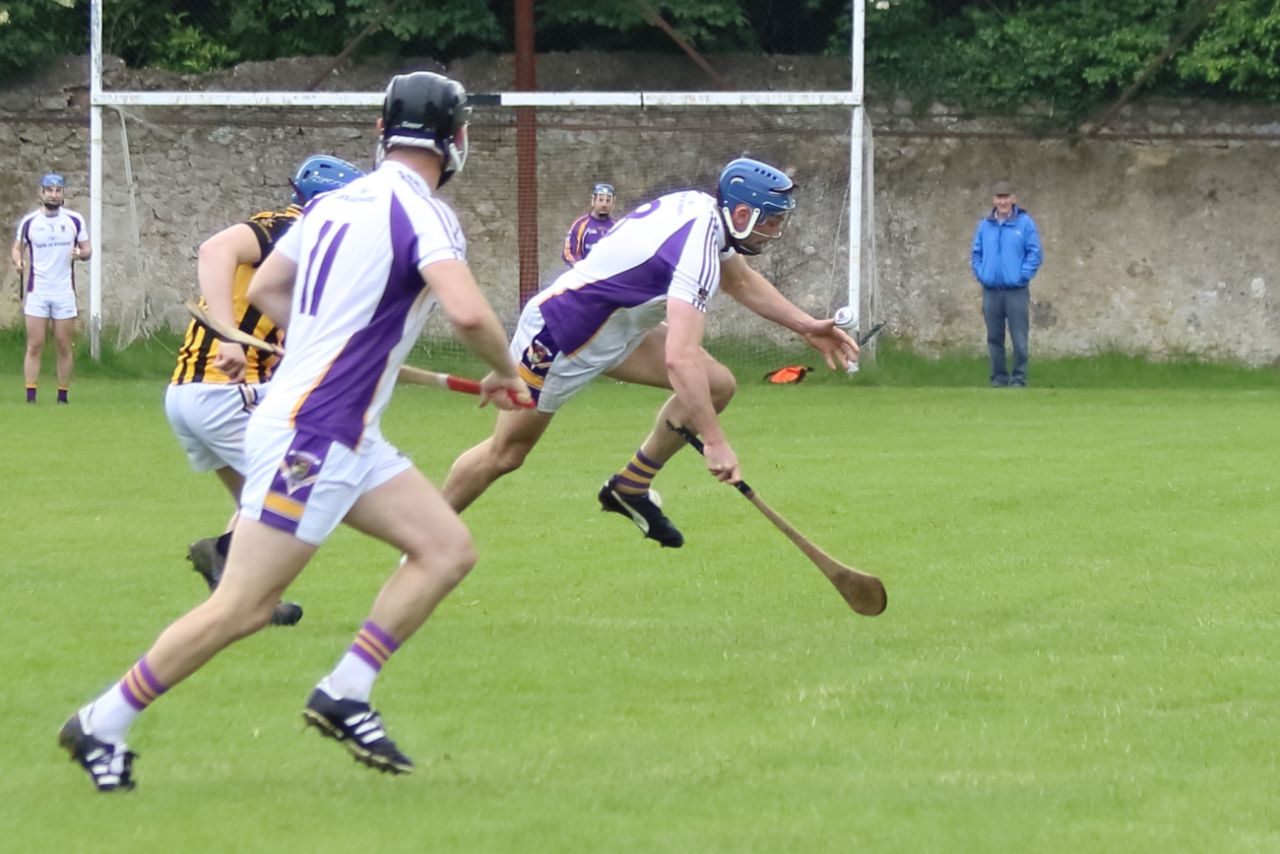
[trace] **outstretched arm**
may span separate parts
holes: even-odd
[[[757,315],[800,334],[815,349],[822,353],[828,366],[834,370],[837,366],[844,368],[857,359],[859,351],[858,345],[848,334],[836,327],[833,319],[819,320],[804,312],[788,300],[763,276],[751,268],[739,254],[721,263],[721,288],[733,298]]]

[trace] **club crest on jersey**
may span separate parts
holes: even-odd
[[[287,493],[291,495],[301,488],[312,485],[319,479],[320,469],[323,463],[323,459],[305,450],[291,449],[280,464],[280,472],[283,476]]]
[[[552,354],[548,348],[540,342],[535,340],[529,346],[526,351],[525,358],[528,365],[532,368],[545,368],[549,367],[552,361]]]

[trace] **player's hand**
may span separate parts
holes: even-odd
[[[246,359],[244,348],[239,344],[228,341],[218,341],[218,351],[213,361],[213,366],[218,370],[227,375],[232,382],[240,382],[244,380],[246,368]]]
[[[739,463],[735,453],[726,440],[718,442],[705,442],[704,447],[704,457],[708,471],[720,481],[732,484],[738,483],[742,479]]]
[[[801,334],[809,345],[822,354],[828,367],[834,370],[838,367],[847,369],[850,363],[856,362],[860,352],[858,344],[850,335],[835,325],[834,319],[813,319],[806,331]]]
[[[505,377],[492,372],[481,380],[480,407],[492,403],[500,410],[529,409],[534,407],[533,399],[525,382],[518,377]]]

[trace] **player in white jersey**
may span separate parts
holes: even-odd
[[[49,323],[53,323],[57,360],[58,404],[66,404],[73,363],[72,343],[77,315],[73,262],[88,259],[92,253],[84,216],[64,207],[65,180],[59,175],[50,173],[42,177],[40,193],[42,206],[19,221],[10,256],[18,271],[26,319],[27,343],[24,361],[24,373],[27,403],[35,404],[42,355]]]
[[[274,604],[340,520],[395,547],[404,555],[348,651],[312,693],[303,711],[306,721],[342,743],[364,764],[400,774],[414,766],[390,738],[368,700],[378,670],[470,569],[476,558],[469,532],[435,488],[380,435],[379,422],[403,359],[425,323],[428,289],[452,323],[456,334],[494,369],[481,383],[482,400],[504,409],[532,401],[509,354],[503,328],[474,281],[465,260],[465,243],[453,212],[434,192],[465,163],[467,103],[462,85],[438,74],[420,72],[395,76],[388,86],[379,126],[385,159],[377,171],[315,201],[262,265],[249,286],[250,301],[278,326],[288,327],[287,352],[246,432],[247,471],[242,496],[242,513],[221,582],[210,598],[170,626],[121,681],[66,722],[59,740],[103,791],[132,787],[132,755],[124,744],[125,733],[141,710],[228,645],[266,625]]]
[[[701,348],[707,304],[719,288],[757,314],[798,333],[834,368],[857,358],[858,345],[830,319],[815,319],[788,301],[768,280],[747,265],[742,255],[756,255],[781,234],[794,202],[792,180],[772,166],[742,157],[729,163],[720,175],[716,196],[694,191],[672,193],[640,206],[600,239],[589,255],[526,305],[512,342],[512,353],[537,400],[537,411],[500,412],[492,437],[462,454],[454,463],[442,492],[456,511],[468,507],[493,481],[519,467],[563,404],[594,377],[603,374],[622,381],[674,390],[658,414],[655,427],[633,457],[598,493],[602,509],[629,517],[645,535],[666,547],[681,547],[684,538],[650,496],[650,485],[661,468],[686,442],[666,425],[686,426],[703,436],[707,469],[720,480],[735,483],[741,479],[738,461],[719,423],[718,414],[728,405],[736,386],[731,372]]]

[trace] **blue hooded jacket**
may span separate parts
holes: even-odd
[[[1027,287],[1042,263],[1042,250],[1038,230],[1032,217],[1023,209],[1015,205],[1009,219],[1002,223],[997,220],[994,211],[979,222],[972,245],[971,260],[973,274],[984,288],[1009,289]]]

